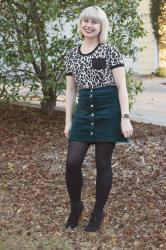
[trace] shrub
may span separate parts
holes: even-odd
[[[166,77],[166,68],[164,67],[160,67],[156,70],[155,75],[161,77]]]

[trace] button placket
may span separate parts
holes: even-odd
[[[91,128],[90,131],[90,135],[93,136],[94,134],[94,106],[92,96],[93,98],[93,89],[91,89],[90,92],[90,96],[91,100],[90,105],[91,115],[90,128]]]

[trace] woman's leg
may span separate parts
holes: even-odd
[[[65,227],[67,228],[69,227],[74,228],[78,226],[79,220],[81,217],[82,212],[84,208],[84,206],[81,200],[81,193],[83,182],[82,172],[81,168],[84,158],[89,147],[90,143],[75,141],[70,141],[68,146],[68,150],[66,164],[66,171],[65,176],[66,180],[67,188],[69,194],[71,206],[71,211],[70,213]]]
[[[84,158],[89,147],[90,143],[86,142],[74,141],[69,141],[68,148],[66,164],[66,170],[65,175],[67,188],[69,195],[71,203],[72,206],[72,204],[80,202],[81,198],[81,193],[83,182],[82,172],[81,167],[84,160]]]
[[[96,184],[96,200],[94,208],[95,211],[102,211],[107,200],[109,196],[110,191],[112,187],[112,179],[113,177],[112,168],[111,164],[113,151],[115,147],[115,143],[113,142],[97,142],[95,145],[96,168],[97,169]]]
[[[96,144],[95,142],[95,147],[96,167],[97,171],[96,182],[96,201],[87,226],[85,227],[85,231],[90,232],[94,232],[98,230],[100,230],[99,229],[104,217],[104,213],[103,209],[106,202],[108,198],[112,185],[112,169],[111,164],[112,156],[115,145],[115,143],[111,142],[97,142]]]

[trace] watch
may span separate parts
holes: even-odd
[[[130,115],[125,113],[120,117],[124,118],[128,118],[129,120],[130,116]]]

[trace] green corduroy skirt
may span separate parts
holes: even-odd
[[[79,89],[78,103],[76,104],[76,108],[72,120],[72,125],[71,129],[69,133],[69,141],[79,141],[90,142],[93,144],[100,141],[109,141],[117,143],[117,142],[122,143],[129,143],[131,138],[125,138],[121,131],[120,123],[121,121],[121,113],[117,87],[115,86],[105,86],[107,87],[89,88]]]

